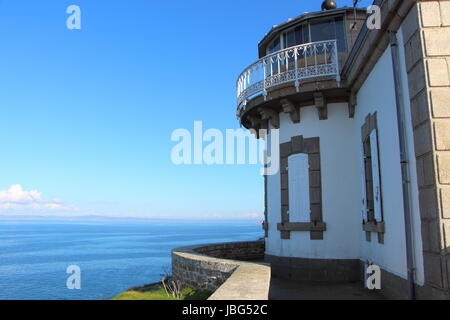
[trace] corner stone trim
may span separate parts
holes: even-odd
[[[291,141],[280,145],[280,162],[281,166],[280,170],[281,184],[281,223],[277,226],[280,233],[281,239],[290,239],[291,232],[310,232],[311,240],[323,240],[326,229],[326,225],[323,221],[322,206],[321,164],[320,153],[320,138],[318,137],[304,139],[303,136],[291,137]],[[311,211],[311,223],[290,223],[289,218],[289,188],[288,173],[287,169],[288,165],[288,158],[292,155],[301,153],[308,154],[309,168],[310,209]]]
[[[425,286],[428,290],[426,297],[436,299],[450,299],[450,228],[449,199],[446,195],[450,189],[450,181],[444,178],[450,170],[450,159],[446,155],[450,152],[449,135],[450,114],[448,112],[448,98],[450,90],[450,48],[448,39],[450,35],[450,1],[428,1],[420,0],[413,3],[412,8],[406,16],[404,21],[403,36],[409,86],[412,121],[417,169],[422,236],[425,282]]]

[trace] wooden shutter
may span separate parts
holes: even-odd
[[[361,198],[361,214],[362,218],[364,221],[368,221],[367,210],[367,206],[366,185],[366,168],[365,159],[366,157],[364,149],[364,143],[361,143],[360,154],[360,170]]]
[[[372,170],[373,185],[374,201],[374,212],[375,220],[380,222],[383,221],[382,213],[381,196],[381,185],[380,178],[379,159],[378,146],[377,131],[373,130],[370,135],[371,154]]]
[[[310,204],[309,171],[308,154],[296,154],[288,158],[288,170],[289,192],[289,206],[290,222],[310,222]]]

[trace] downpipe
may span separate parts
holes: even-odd
[[[404,215],[406,251],[408,285],[408,298],[411,300],[415,300],[415,281],[414,277],[415,273],[415,265],[413,251],[412,224],[411,199],[410,174],[410,167],[408,157],[406,136],[405,115],[405,107],[403,101],[403,94],[401,82],[399,50],[396,32],[389,32],[389,41],[391,49],[395,87],[395,92],[399,142],[401,167]]]

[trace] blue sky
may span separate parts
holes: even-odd
[[[18,194],[17,204],[2,207],[0,214],[26,214],[136,216],[191,218],[240,218],[263,214],[263,179],[259,173],[260,166],[176,166],[171,162],[170,153],[174,144],[170,139],[172,131],[179,128],[192,129],[194,120],[202,120],[205,128],[238,128],[235,112],[235,81],[240,72],[257,58],[257,43],[271,27],[299,14],[319,10],[321,1],[270,1],[266,0],[230,1],[193,0],[189,1],[107,0],[49,0],[45,1],[17,0],[0,0],[0,130],[2,155],[0,159],[0,198]],[[73,4],[80,6],[82,13],[82,30],[66,29],[66,8]],[[338,6],[352,5],[352,0],[338,0]],[[26,201],[38,200],[38,205],[22,206]],[[361,6],[368,6],[372,1],[361,1]]]

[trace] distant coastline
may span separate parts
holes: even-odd
[[[215,223],[213,222],[222,223],[233,223],[240,222],[251,223],[253,222],[259,224],[263,219],[263,217],[253,218],[255,217],[247,218],[226,219],[218,218],[205,218],[201,219],[189,218],[181,219],[183,218],[163,218],[141,217],[123,217],[101,216],[96,215],[74,216],[51,216],[29,215],[0,215],[0,221],[66,221],[64,222],[78,221],[95,222],[93,221],[103,222],[101,221],[110,222],[116,221],[119,222],[132,222],[175,223]]]

